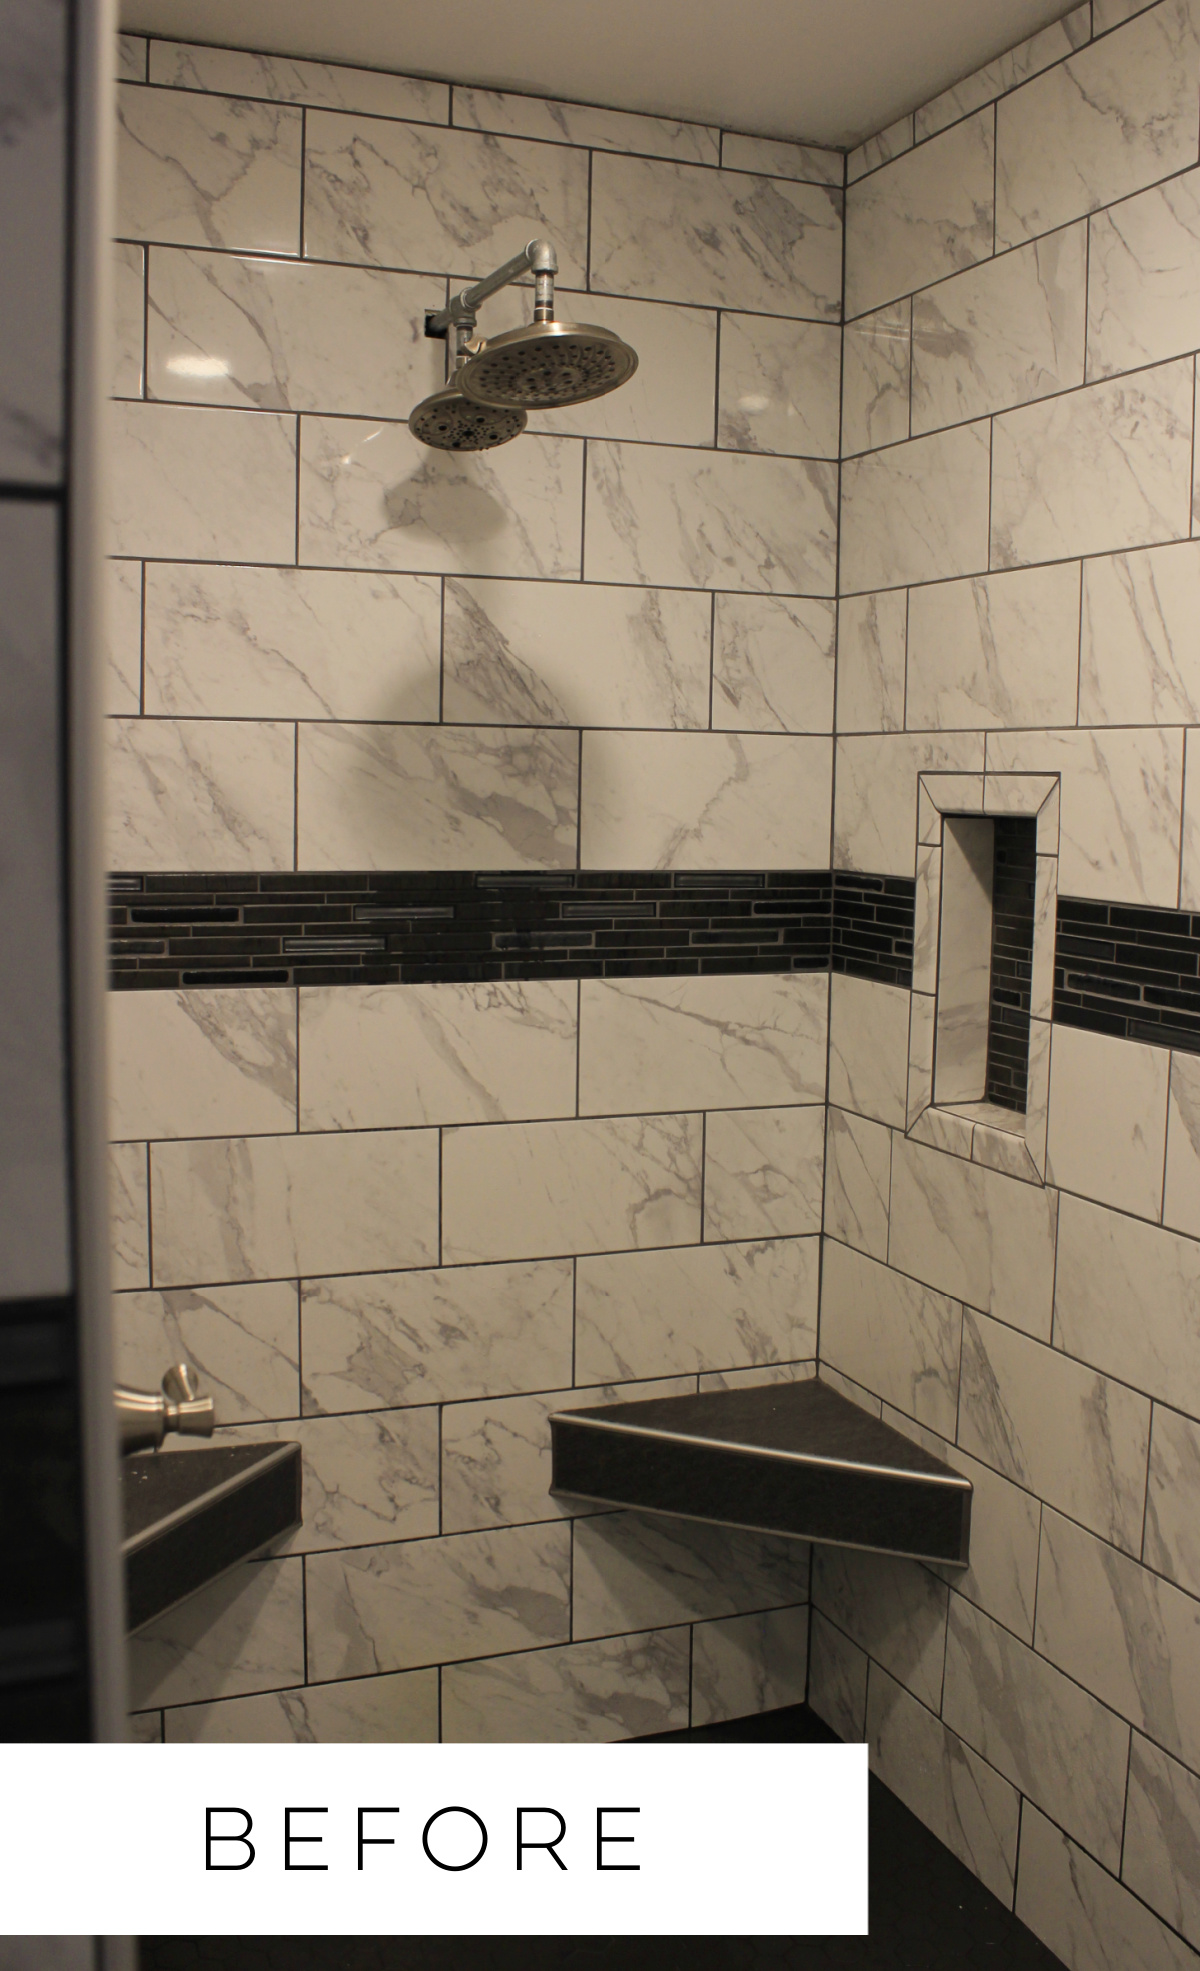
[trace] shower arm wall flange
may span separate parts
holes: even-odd
[[[534,322],[552,321],[554,308],[554,277],[558,270],[557,255],[552,243],[544,239],[536,239],[488,276],[454,296],[445,309],[425,312],[425,337],[447,340],[447,383],[465,358],[464,346],[476,324],[477,309],[482,302],[528,272],[535,275]]]

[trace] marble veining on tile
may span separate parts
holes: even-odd
[[[157,993],[150,999],[110,993],[107,1000],[110,1135],[116,1140],[278,1132],[295,1126],[297,1082],[295,1000],[289,989],[245,987],[237,990],[197,989]]]
[[[715,729],[742,731],[828,732],[833,728],[836,606],[829,600],[717,594],[713,619],[712,684],[712,724]]]
[[[301,1560],[287,1559],[243,1563],[152,1622],[130,1641],[130,1697],[135,1708],[199,1702],[301,1684],[304,1676],[304,1586]]]
[[[149,81],[183,89],[301,104],[316,108],[340,109],[414,121],[445,124],[448,120],[449,90],[445,83],[336,64],[299,60],[283,56],[153,39],[149,47]]]
[[[1192,1240],[1067,1194],[1062,1198],[1054,1322],[1054,1344],[1096,1368],[1191,1414],[1200,1415],[1200,1295],[1196,1280],[1196,1246]]]
[[[692,1721],[694,1726],[752,1717],[805,1700],[809,1628],[809,1608],[805,1605],[703,1622],[692,1631]]]
[[[274,1281],[217,1287],[118,1293],[113,1304],[115,1374],[132,1388],[156,1389],[170,1363],[189,1362],[196,1370],[203,1394],[213,1396],[218,1427],[299,1416],[299,1322],[297,1289],[294,1281]]]
[[[922,772],[957,774],[983,770],[984,734],[975,732],[954,732],[939,736],[889,732],[851,736],[838,739],[834,833],[834,859],[837,867],[912,878],[915,872],[918,777]]]
[[[988,530],[991,429],[985,420],[926,436],[848,460],[843,469],[841,580],[844,591],[855,592],[982,572],[988,568]]]
[[[1098,1864],[1028,1803],[1023,1811],[1016,1915],[1064,1962],[1109,1971],[1135,1964],[1147,1971],[1194,1971],[1195,1953]]]
[[[830,1546],[814,1547],[812,1603],[927,1707],[936,1707],[940,1701],[945,1645],[948,1593],[946,1585],[917,1562],[895,1556]]]
[[[296,420],[290,416],[225,410],[218,414],[197,407],[118,401],[110,405],[111,473],[109,492],[112,551],[118,554],[220,562],[254,560],[267,564],[295,561],[296,515]]]
[[[1200,1061],[1190,1054],[1174,1052],[1171,1059],[1168,1104],[1166,1170],[1162,1209],[1163,1224],[1200,1236],[1200,1066]]]
[[[841,196],[835,189],[726,170],[714,175],[691,166],[604,154],[595,156],[592,175],[591,286],[595,291],[706,305],[732,306],[819,320],[837,320],[840,312]]]
[[[1163,1048],[1059,1024],[1053,1032],[1047,1158],[1047,1179],[1081,1195],[1156,1222],[1162,1215],[1170,1054]]]
[[[1200,1948],[1200,1888],[1195,1871],[1195,1855],[1200,1843],[1200,1780],[1140,1735],[1134,1733],[1131,1752],[1126,1836],[1121,1878],[1193,1945]]]
[[[590,869],[724,870],[821,867],[828,854],[828,825],[832,746],[829,738],[751,732],[699,734],[591,731],[583,734],[581,798],[580,868]]]
[[[834,325],[789,321],[725,311],[721,318],[719,393],[717,442],[727,449],[834,459],[838,452],[838,384],[841,355],[841,331]]]
[[[861,144],[849,153],[847,161],[847,179],[851,183],[912,148],[914,139],[914,115],[910,112]]]
[[[1080,596],[1078,566],[1062,562],[1053,566],[928,585],[911,591],[908,604],[907,724],[915,730],[1069,725],[1074,723],[1077,693]]]
[[[878,1260],[886,1260],[890,1190],[891,1134],[887,1127],[832,1105],[828,1111],[825,1157],[824,1231],[831,1237]]]
[[[118,90],[118,234],[180,245],[297,255],[300,241],[302,115],[299,109],[164,89],[124,86]]]
[[[1146,1563],[1194,1595],[1200,1594],[1200,1424],[1158,1403],[1154,1408],[1148,1476],[1145,1537],[1142,1555]]]
[[[307,113],[305,169],[305,253],[312,258],[442,273],[451,269],[477,280],[524,247],[531,237],[548,236],[555,242],[564,286],[585,286],[588,169],[586,153],[563,146],[318,110]]]
[[[846,312],[849,319],[989,256],[993,249],[993,114],[990,109],[960,123],[852,185],[847,195]]]
[[[820,1226],[824,1157],[824,1109],[820,1103],[805,1107],[715,1111],[707,1116],[705,1134],[705,1240],[764,1238],[817,1232]]]
[[[721,141],[721,162],[727,168],[841,187],[843,176],[843,158],[838,151],[790,141],[746,135],[724,130]]]
[[[136,714],[142,709],[142,564],[109,559],[106,564],[107,592],[107,660],[103,709],[106,714]]]
[[[112,338],[114,359],[110,389],[114,396],[141,397],[144,385],[145,249],[139,244],[117,241],[113,250],[114,313]]]
[[[1062,59],[1090,40],[1092,29],[1090,9],[1086,2],[956,84],[917,111],[915,119],[917,139],[926,138]]]
[[[437,1670],[420,1670],[309,1686],[167,1709],[165,1738],[168,1743],[278,1743],[391,1744],[438,1742]]]
[[[698,1522],[627,1512],[577,1520],[574,1530],[573,1608],[574,1632],[582,1637],[740,1613],[773,1604],[804,1602],[808,1595],[809,1549],[804,1542]]]
[[[1194,272],[1200,241],[1200,172],[1188,172],[1095,214],[1090,223],[1088,327],[1088,380],[1139,368],[1153,362],[1192,351],[1200,341],[1200,321]]]
[[[933,1287],[1041,1339],[1049,1339],[1054,1272],[1057,1195],[908,1140],[897,1138],[893,1144],[890,1264]]]
[[[844,456],[903,441],[910,436],[911,301],[906,297],[849,323],[844,331],[842,387],[842,450]]]
[[[439,1534],[439,1412],[430,1407],[387,1413],[362,1413],[242,1427],[220,1435],[221,1442],[261,1443],[281,1440],[300,1443],[302,1460],[302,1521],[277,1550],[308,1554],[351,1547],[364,1548],[403,1539],[424,1540]]]
[[[294,742],[292,729],[280,722],[120,719],[106,721],[109,786],[108,867],[150,870],[275,870],[292,868],[294,829]]]
[[[441,1679],[442,1743],[603,1743],[684,1728],[689,1718],[689,1632],[686,1626],[517,1653],[500,1658],[446,1666]]]
[[[146,1144],[141,1143],[112,1143],[107,1147],[110,1260],[113,1290],[146,1287],[149,1282],[149,1180]]]
[[[826,1240],[822,1288],[822,1358],[882,1396],[886,1401],[947,1437],[953,1437],[958,1401],[959,1360],[963,1313],[959,1303],[920,1286],[873,1259],[833,1240]]]
[[[1083,623],[1080,670],[1080,720],[1089,725],[1200,724],[1200,650],[1191,631],[1200,605],[1200,543],[1189,542],[1120,555],[1090,558],[1083,563]]]
[[[843,598],[838,604],[837,731],[901,731],[904,721],[906,630],[909,599],[906,591],[898,590]]]
[[[570,103],[529,95],[455,85],[452,118],[456,127],[576,145],[591,149],[672,158],[687,162],[715,165],[719,162],[720,131],[700,123]]]

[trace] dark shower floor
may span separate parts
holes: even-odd
[[[698,1949],[711,1971],[1062,1971],[1061,1963],[875,1778],[870,1779],[870,1938],[864,1939],[397,1938],[144,1938],[139,1971],[464,1971],[657,1971],[695,1971]],[[834,1737],[806,1706],[798,1706],[727,1725],[664,1735],[668,1739],[801,1742]]]

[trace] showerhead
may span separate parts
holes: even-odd
[[[421,402],[409,416],[409,429],[419,441],[433,448],[456,452],[475,452],[496,447],[512,440],[524,430],[528,421],[524,409],[486,404],[465,397],[459,387],[460,370],[454,380]]]
[[[475,354],[468,344],[467,358],[455,377],[465,396],[482,405],[544,409],[564,407],[595,399],[622,385],[637,370],[637,353],[615,333],[602,326],[536,319],[532,324],[506,332],[485,341]]]

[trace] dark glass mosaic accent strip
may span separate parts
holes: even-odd
[[[565,872],[548,874],[419,872],[222,874],[121,874],[110,879],[111,985],[119,990],[202,986],[446,982],[824,970],[829,965],[833,877],[825,872]]]
[[[987,1047],[986,1100],[1024,1114],[1027,1102],[1037,837],[1036,819],[1000,816],[994,821],[993,918],[989,1028]]]
[[[874,876],[838,870],[833,877],[834,887],[831,964],[832,971],[911,989],[915,908],[915,880],[908,878]]]
[[[1061,897],[1058,902],[1053,1017],[1057,1022],[1132,1039],[1200,1053],[1200,913],[1138,907]]]

